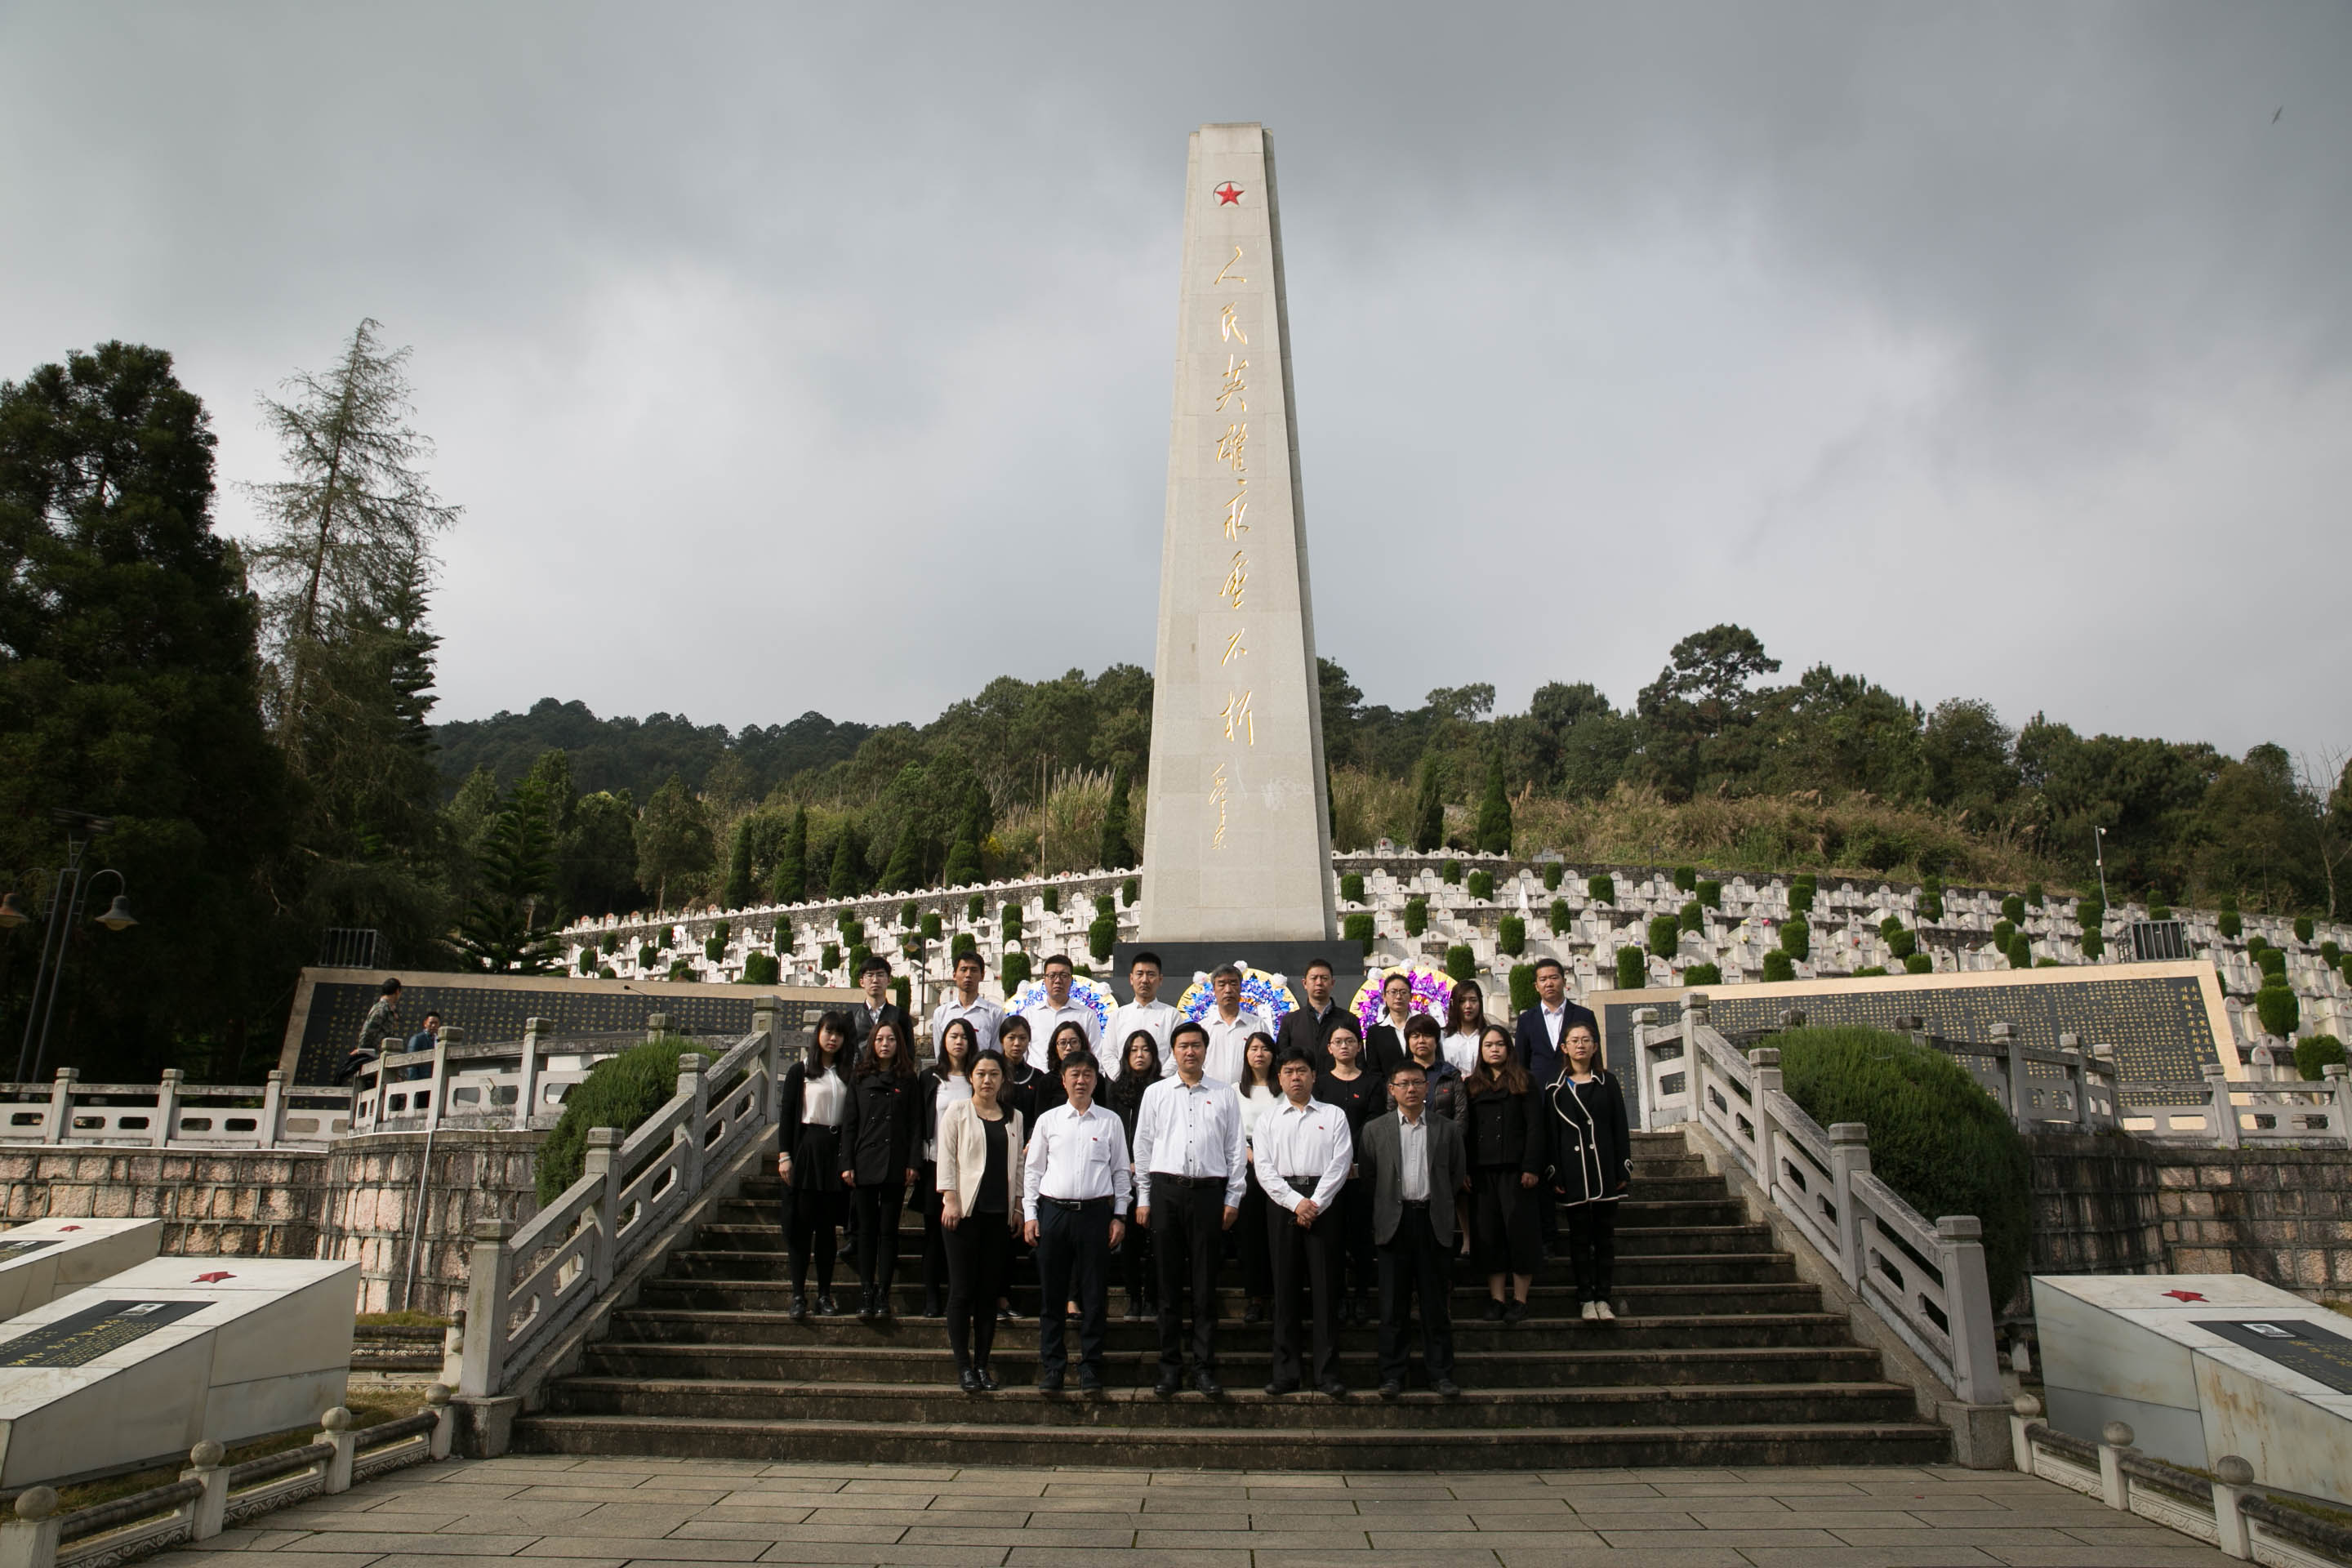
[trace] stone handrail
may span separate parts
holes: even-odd
[[[1965,1215],[1927,1221],[1871,1173],[1866,1126],[1845,1122],[1822,1130],[1782,1089],[1778,1050],[1761,1047],[1740,1056],[1707,1021],[1704,996],[1692,996],[1678,1025],[1660,1028],[1650,1013],[1636,1034],[1645,1078],[1643,1124],[1654,1131],[1681,1121],[1695,1122],[1742,1165],[1771,1204],[1962,1403],[1996,1405],[2002,1396],[1991,1301],[1978,1217]]]
[[[2138,1136],[2158,1141],[2193,1142],[2224,1149],[2269,1144],[2352,1148],[2352,1080],[2344,1063],[2326,1066],[2321,1082],[2233,1081],[2218,1064],[2206,1067],[2202,1080],[2192,1083],[2133,1083],[2119,1091],[2118,1113],[2127,1122],[2147,1119],[2149,1127],[2130,1129]]]
[[[404,1051],[388,1040],[383,1054],[352,1074],[351,1130],[353,1133],[431,1131],[438,1128],[546,1130],[560,1121],[565,1099],[598,1062],[639,1045],[672,1034],[667,1015],[656,1013],[643,1032],[560,1037],[548,1019],[529,1017],[521,1040],[471,1045],[457,1026],[446,1027],[429,1050]]]
[[[483,1221],[477,1228],[464,1324],[458,1394],[470,1400],[504,1394],[533,1356],[594,1306],[624,1268],[654,1241],[749,1142],[761,1135],[773,1121],[780,1066],[775,1011],[759,1008],[760,1026],[712,1063],[691,1052],[681,1057],[675,1097],[624,1140],[611,1128],[591,1130],[582,1178],[519,1230],[503,1220]]]
[[[2013,1462],[2020,1472],[2047,1479],[2209,1544],[2233,1559],[2277,1564],[2352,1564],[2352,1530],[2277,1503],[2258,1485],[2249,1461],[2233,1454],[2219,1459],[2210,1478],[2138,1454],[2132,1427],[2121,1422],[2108,1423],[2096,1444],[2055,1431],[2042,1421],[2042,1403],[2030,1394],[2014,1399],[2011,1419]]]
[[[195,1148],[223,1150],[320,1148],[352,1131],[352,1098],[345,1089],[289,1086],[281,1071],[272,1070],[262,1086],[188,1085],[180,1068],[164,1069],[157,1085],[82,1084],[77,1068],[63,1068],[51,1084],[0,1084],[0,1145],[87,1145],[123,1148]]]
[[[426,1412],[369,1428],[353,1430],[350,1411],[338,1407],[323,1414],[319,1442],[231,1467],[221,1444],[210,1440],[196,1444],[179,1479],[82,1509],[60,1512],[57,1489],[39,1484],[16,1494],[14,1518],[0,1526],[0,1568],[106,1568],[179,1543],[206,1542],[251,1518],[311,1496],[346,1492],[355,1480],[406,1464],[449,1457],[456,1429],[448,1388],[436,1384],[428,1388]]]

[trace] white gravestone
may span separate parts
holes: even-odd
[[[1270,139],[1258,124],[1212,124],[1193,133],[1190,154],[1139,932],[1146,942],[1326,941],[1337,934],[1306,532],[1298,485],[1280,240]]]
[[[2242,1456],[2265,1485],[2352,1503],[2352,1320],[2275,1287],[2231,1275],[2036,1276],[2032,1282],[2048,1416],[2053,1428],[2095,1442],[2106,1422],[2120,1420],[2133,1427],[2136,1447],[2153,1457],[2209,1469],[2224,1455]]]
[[[231,1444],[300,1426],[344,1401],[359,1279],[357,1263],[228,1258],[160,1258],[0,1323],[0,1490],[100,1475],[183,1455],[199,1440]]]
[[[47,1303],[58,1296],[153,1258],[159,1251],[164,1224],[161,1218],[79,1218],[60,1216],[30,1221],[0,1233],[0,1321]]]

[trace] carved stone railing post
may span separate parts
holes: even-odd
[[[285,1141],[286,1099],[285,1074],[282,1069],[270,1069],[265,1085],[263,1113],[260,1120],[264,1148],[273,1149],[283,1145]]]
[[[664,1037],[669,1032],[670,1017],[665,1013],[656,1012],[648,1015],[646,1021],[646,1038],[649,1043]]]
[[[2239,1455],[2224,1455],[2215,1463],[2211,1496],[2220,1551],[2232,1559],[2250,1562],[2253,1556],[2251,1535],[2239,1504],[2244,1498],[2266,1496],[2253,1486],[2254,1477],[2250,1462]]]
[[[2231,1099],[2231,1088],[2223,1067],[2219,1062],[2203,1066],[2202,1072],[2210,1100],[2210,1122],[2216,1148],[2235,1149],[2241,1147],[2241,1131],[2237,1111]]]
[[[176,1127],[180,1096],[184,1075],[182,1069],[168,1067],[161,1071],[154,1114],[151,1123],[149,1142],[152,1147],[161,1148],[167,1146]]]
[[[2322,1068],[2323,1079],[2333,1098],[2330,1117],[2331,1127],[2347,1149],[2352,1149],[2352,1069],[2344,1063],[2330,1063]]]
[[[1937,1220],[1937,1234],[1940,1247],[1956,1393],[1963,1402],[1983,1405],[1998,1403],[2001,1396],[1994,1304],[1990,1299],[1979,1218],[1973,1215],[1950,1215]]]
[[[699,1189],[708,1110],[708,1082],[705,1075],[706,1060],[699,1053],[681,1053],[676,1093],[690,1100],[690,1107],[676,1134],[685,1146],[680,1156],[681,1193],[691,1194]]]
[[[528,1130],[539,1093],[537,1081],[541,1059],[541,1039],[549,1021],[540,1016],[530,1016],[525,1022],[515,1110],[512,1125],[517,1131]]]
[[[62,1521],[58,1517],[58,1497],[54,1488],[37,1484],[16,1495],[14,1519],[0,1526],[0,1568],[53,1568],[60,1538]]]
[[[1758,1047],[1747,1053],[1751,1068],[1753,1100],[1750,1108],[1755,1131],[1756,1177],[1768,1200],[1777,1201],[1775,1191],[1780,1183],[1775,1120],[1768,1107],[1769,1097],[1783,1089],[1779,1049],[1772,1047]]]
[[[1998,1021],[1990,1026],[1990,1040],[1998,1066],[2000,1088],[1997,1097],[2013,1122],[2021,1124],[2027,1116],[2027,1093],[2021,1081],[2026,1076],[2017,1054],[2018,1042],[2014,1026],[2007,1022]]]
[[[2036,1473],[2032,1445],[2028,1428],[2042,1417],[2042,1404],[2035,1395],[2021,1393],[2011,1401],[2011,1428],[2012,1439],[2012,1460],[2015,1468],[2021,1475],[2032,1476]]]
[[[2111,1509],[2120,1511],[2129,1511],[2128,1481],[2121,1468],[2122,1458],[2131,1450],[2137,1436],[2130,1425],[2118,1421],[2110,1421],[2104,1426],[2099,1445],[2098,1460],[2103,1501]]]
[[[598,1234],[588,1260],[593,1292],[600,1297],[614,1279],[614,1246],[622,1178],[615,1157],[622,1140],[618,1130],[600,1126],[588,1131],[583,1168],[583,1176],[603,1177],[603,1189],[589,1215]]]
[[[500,1218],[478,1221],[469,1265],[465,1346],[460,1376],[459,1394],[482,1399],[497,1394],[502,1378],[509,1299],[511,1293],[514,1259],[506,1245],[515,1230],[512,1223]]]
[[[331,1495],[350,1490],[356,1448],[351,1411],[339,1405],[323,1413],[320,1418],[321,1439],[331,1446],[334,1454],[325,1467],[321,1488],[322,1492]]]
[[[54,1081],[44,1125],[44,1143],[63,1144],[72,1140],[72,1098],[79,1072],[75,1068],[59,1068]]]
[[[220,1534],[225,1525],[225,1513],[228,1494],[228,1468],[225,1462],[226,1452],[221,1444],[209,1440],[197,1443],[190,1451],[190,1468],[183,1472],[181,1479],[199,1481],[205,1489],[191,1510],[191,1540],[205,1541]]]
[[[1872,1170],[1866,1123],[1840,1121],[1827,1128],[1832,1177],[1838,1218],[1839,1252],[1834,1260],[1847,1286],[1860,1289],[1864,1243],[1853,1193],[1854,1178]]]
[[[763,1036],[766,1042],[761,1053],[761,1069],[767,1075],[761,1110],[763,1121],[772,1123],[781,1117],[779,1095],[782,1071],[782,1050],[781,1011],[779,999],[770,994],[753,1000],[753,1031]]]

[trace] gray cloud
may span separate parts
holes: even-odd
[[[1792,668],[1826,660],[1922,699],[1983,695],[2015,721],[2041,708],[2080,727],[2315,748],[2352,740],[2344,496],[2351,492],[2352,15],[2317,6],[1189,7],[1164,16],[1088,8],[20,7],[0,14],[0,375],[110,335],[162,343],[216,411],[227,478],[271,472],[250,400],[373,313],[415,349],[419,422],[440,439],[439,487],[467,508],[438,596],[446,714],[470,717],[551,694],[725,721],[923,718],[988,676],[1150,658],[1185,132],[1202,120],[1264,119],[1280,152],[1304,480],[1323,647],[1381,701],[1486,679],[1511,703],[1547,679],[1591,679],[1626,701],[1683,632],[1725,618],[1753,626]],[[1391,637],[1400,604],[1423,617],[1424,636]]]

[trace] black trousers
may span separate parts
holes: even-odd
[[[1153,1269],[1151,1237],[1146,1228],[1130,1223],[1125,1229],[1118,1253],[1124,1289],[1129,1296],[1149,1300],[1156,1296],[1156,1276]]]
[[[1611,1200],[1577,1204],[1567,1210],[1567,1226],[1570,1258],[1579,1302],[1606,1301],[1612,1295],[1617,1202]]]
[[[853,1189],[854,1206],[857,1223],[856,1249],[858,1272],[865,1286],[887,1295],[892,1286],[897,1261],[898,1224],[904,1197],[903,1179],[882,1184],[859,1184]]]
[[[910,1197],[924,1224],[921,1262],[921,1286],[924,1307],[930,1308],[938,1302],[949,1279],[941,1198],[936,1188],[936,1164],[930,1161],[918,1163],[918,1187]]]
[[[1306,1289],[1312,1328],[1312,1381],[1318,1385],[1338,1376],[1336,1332],[1341,1224],[1335,1199],[1334,1209],[1320,1214],[1311,1226],[1300,1226],[1294,1213],[1268,1201],[1267,1231],[1273,1281],[1272,1379],[1277,1384],[1301,1382],[1301,1289]],[[1313,1191],[1310,1178],[1299,1190]]]
[[[1408,1366],[1407,1321],[1417,1295],[1419,1301],[1424,1372],[1431,1380],[1451,1376],[1454,1358],[1450,1318],[1450,1279],[1454,1248],[1438,1242],[1431,1226],[1426,1205],[1405,1205],[1391,1240],[1376,1247],[1380,1270],[1381,1312],[1378,1341],[1382,1380],[1402,1381]]]
[[[1192,1348],[1195,1369],[1213,1371],[1217,1277],[1222,1258],[1224,1180],[1220,1178],[1189,1185],[1180,1179],[1155,1174],[1150,1218],[1158,1284],[1158,1327],[1161,1373],[1180,1374],[1183,1365],[1182,1326],[1186,1292],[1189,1286],[1193,1319]]]
[[[1339,1246],[1349,1280],[1349,1289],[1368,1297],[1377,1289],[1378,1278],[1374,1257],[1371,1184],[1353,1177],[1342,1190],[1339,1201]]]
[[[793,1294],[803,1294],[813,1253],[819,1294],[830,1294],[836,1261],[837,1230],[847,1206],[845,1192],[803,1192],[787,1184],[783,1189],[781,1210]]]
[[[943,1229],[948,1279],[947,1327],[958,1373],[989,1364],[996,1324],[994,1303],[1003,1289],[1010,1265],[1011,1233],[1005,1213],[967,1215],[952,1228]]]
[[[1234,1230],[1243,1273],[1244,1294],[1248,1299],[1262,1300],[1269,1296],[1273,1288],[1271,1256],[1267,1244],[1266,1212],[1273,1205],[1252,1169],[1248,1173]]]
[[[1107,1315],[1108,1282],[1110,1258],[1109,1225],[1114,1216],[1110,1198],[1089,1200],[1076,1209],[1064,1207],[1053,1199],[1039,1199],[1039,1234],[1035,1249],[1041,1282],[1040,1325],[1040,1375],[1058,1379],[1066,1369],[1066,1319],[1068,1302],[1077,1302],[1079,1356],[1082,1368],[1100,1378]]]

